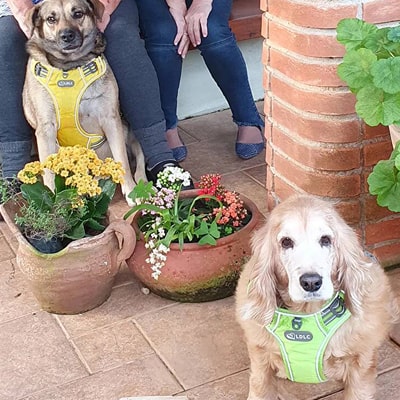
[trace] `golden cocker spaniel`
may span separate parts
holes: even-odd
[[[327,380],[338,380],[344,383],[344,400],[374,400],[378,348],[387,336],[391,324],[398,315],[398,306],[391,292],[387,278],[382,268],[373,258],[366,255],[360,245],[355,233],[338,214],[329,202],[307,195],[296,195],[279,204],[271,213],[265,225],[255,233],[252,240],[253,254],[243,271],[238,284],[236,296],[236,308],[237,318],[244,331],[251,363],[250,386],[248,400],[278,400],[277,378],[286,378],[299,382],[315,383]]]

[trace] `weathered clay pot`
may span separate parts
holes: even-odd
[[[248,224],[239,231],[218,240],[216,246],[200,245],[194,243],[184,244],[182,252],[176,243],[171,244],[170,251],[167,255],[167,260],[157,281],[151,275],[151,265],[145,261],[148,256],[148,251],[144,245],[143,236],[139,235],[135,250],[131,257],[127,259],[128,267],[141,283],[156,294],[172,300],[184,302],[200,302],[216,300],[229,296],[234,293],[239,275],[242,267],[249,257],[251,252],[250,243],[251,233],[261,221],[262,216],[254,202],[241,195],[247,209],[251,211],[252,217]],[[185,197],[194,196],[197,191],[185,191]],[[132,223],[137,233],[139,230],[136,222],[137,216],[133,219]]]
[[[398,125],[389,125],[389,130],[393,148],[395,148],[396,144],[400,139],[400,126]]]
[[[66,247],[57,253],[48,254],[42,253],[35,249],[25,238],[14,223],[15,205],[11,202],[0,205],[0,212],[11,231],[18,241],[18,248],[16,256],[16,262],[27,280],[32,291],[42,309],[48,312],[60,314],[77,314],[90,310],[100,305],[110,296],[115,277],[119,269],[120,263],[130,256],[135,248],[136,236],[132,227],[128,222],[121,220],[115,220],[108,225],[104,232],[98,235],[73,241]]]

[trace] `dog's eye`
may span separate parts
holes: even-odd
[[[56,18],[53,16],[48,16],[46,20],[47,22],[47,23],[51,24],[55,24],[56,22]]]
[[[75,11],[73,14],[73,18],[76,19],[81,19],[83,16],[84,15],[82,11]]]
[[[280,242],[282,247],[282,248],[286,249],[293,248],[294,244],[293,240],[292,239],[288,237],[283,237]]]
[[[319,242],[322,247],[330,246],[331,244],[331,237],[327,235],[323,235],[323,237],[322,235]]]

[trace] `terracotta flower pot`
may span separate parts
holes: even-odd
[[[389,130],[393,148],[395,148],[396,144],[400,139],[400,126],[398,125],[389,125]]]
[[[252,217],[248,224],[233,234],[217,240],[216,246],[206,245],[199,245],[195,243],[184,244],[182,252],[176,243],[171,244],[166,263],[162,268],[161,273],[157,281],[152,277],[151,265],[145,261],[148,256],[148,250],[144,246],[143,235],[139,235],[135,250],[131,257],[127,259],[128,266],[133,274],[148,288],[156,294],[172,300],[184,302],[200,302],[216,300],[229,296],[234,293],[239,275],[242,267],[248,259],[251,252],[250,243],[251,233],[261,221],[262,216],[254,202],[241,195],[247,209],[251,211]],[[185,191],[185,197],[195,196],[196,191]],[[137,216],[133,219],[132,223],[137,233],[139,230],[136,222]]]
[[[60,314],[76,314],[90,310],[100,305],[110,296],[115,277],[119,269],[120,263],[130,256],[135,248],[136,238],[135,232],[130,224],[122,220],[115,220],[108,225],[104,232],[98,235],[73,241],[66,247],[57,253],[49,254],[42,253],[35,249],[25,238],[14,223],[14,216],[16,211],[14,203],[6,203],[0,206],[0,211],[5,221],[18,241],[18,248],[16,256],[17,264],[26,278],[33,293],[42,309],[48,312]]]

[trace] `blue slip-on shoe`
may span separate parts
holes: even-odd
[[[241,158],[246,160],[254,157],[261,153],[264,150],[265,146],[265,139],[261,130],[260,131],[260,135],[262,139],[262,142],[258,143],[245,143],[237,142],[236,140],[235,148],[236,154]]]

